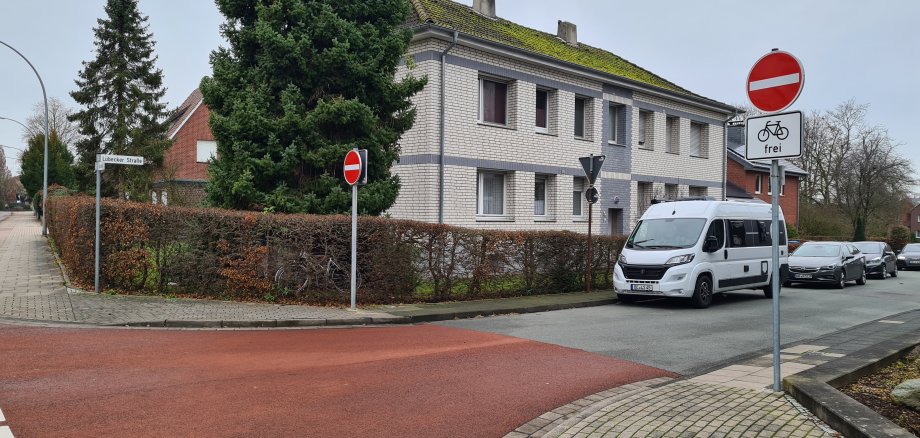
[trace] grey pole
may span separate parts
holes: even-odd
[[[780,354],[780,288],[781,284],[779,260],[779,210],[778,206],[779,200],[779,193],[781,189],[781,183],[779,180],[779,161],[773,158],[771,167],[772,199],[772,220],[771,229],[772,251],[772,282],[773,328],[773,361],[774,379],[773,390],[777,392],[781,391]]]
[[[356,310],[356,269],[357,261],[356,257],[357,247],[357,181],[352,187],[352,230],[351,253],[351,273],[350,278],[351,306],[351,310]]]
[[[48,195],[47,191],[48,185],[48,148],[49,126],[48,108],[46,90],[40,75],[30,61],[20,52],[5,42],[0,41],[0,43],[11,49],[23,59],[26,61],[36,75],[40,83],[42,90],[44,102],[45,116],[44,154],[43,185],[42,210],[42,236],[47,236],[46,215],[46,211],[45,207]]]
[[[100,228],[101,182],[101,165],[97,155],[97,160],[95,164],[96,168],[96,194],[95,217],[95,294],[100,292],[99,274],[100,270]]]

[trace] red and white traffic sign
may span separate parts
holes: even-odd
[[[344,178],[349,185],[355,185],[361,178],[362,172],[364,164],[360,153],[355,149],[349,151],[346,155],[344,162]]]
[[[747,94],[752,104],[758,109],[765,112],[777,112],[788,108],[798,97],[803,87],[804,81],[802,64],[792,54],[782,51],[772,51],[758,60],[751,69],[746,82]]]

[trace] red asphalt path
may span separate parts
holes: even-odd
[[[0,324],[0,407],[15,437],[266,436],[356,437],[499,437],[541,414],[592,393],[636,381],[674,374],[654,368],[572,349],[504,336],[430,325],[308,330],[240,331],[108,329],[28,327]]]

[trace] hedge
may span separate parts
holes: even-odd
[[[140,294],[171,294],[221,299],[252,300],[313,304],[344,304],[349,302],[350,240],[350,218],[346,216],[291,215],[166,206],[107,199],[102,204],[100,288]],[[358,267],[360,283],[356,299],[362,304],[386,304],[412,302],[433,302],[568,292],[585,289],[586,235],[557,231],[508,232],[465,229],[458,227],[376,217],[360,217]],[[86,196],[50,196],[46,222],[71,279],[77,286],[92,289],[94,278],[94,198]],[[623,239],[595,235],[593,257],[594,286],[610,289],[613,269]]]

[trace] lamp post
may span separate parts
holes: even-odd
[[[44,154],[43,173],[43,185],[42,208],[42,236],[47,236],[46,215],[46,211],[45,207],[48,195],[47,191],[48,185],[48,148],[49,126],[47,95],[43,81],[41,77],[31,62],[21,53],[16,49],[2,40],[0,43],[13,51],[23,59],[30,67],[36,75],[39,81],[42,90],[45,112]]]
[[[6,117],[0,116],[0,120],[5,120],[13,122],[18,124],[23,127],[26,131],[28,131],[30,135],[34,135],[34,131],[30,128],[18,120]]]

